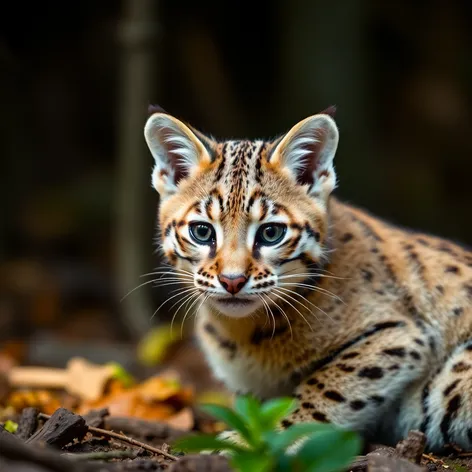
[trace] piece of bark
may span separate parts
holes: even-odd
[[[75,439],[81,440],[86,435],[88,428],[83,417],[74,414],[64,408],[60,408],[45,422],[44,426],[26,441],[27,444],[35,444],[42,443],[59,448],[63,447]]]
[[[23,409],[20,417],[18,423],[18,427],[15,436],[24,441],[28,439],[33,435],[37,428],[38,424],[38,419],[39,409],[32,407],[28,407]]]
[[[8,468],[3,466],[1,470],[13,470],[13,463],[18,462],[22,464],[15,464],[15,470],[19,470],[20,465],[36,465],[39,470],[46,470],[54,472],[84,472],[85,470],[81,464],[77,464],[60,456],[60,454],[51,451],[46,448],[28,446],[13,435],[8,436],[2,434],[0,437],[0,458],[8,460]]]
[[[8,431],[1,425],[0,426],[0,438],[2,438],[6,436],[10,437],[14,437],[12,438],[16,439],[13,434]]]
[[[19,440],[14,436],[6,432],[7,434],[0,434],[0,471],[5,472],[122,472],[147,471],[160,471],[162,469],[159,463],[151,459],[136,459],[131,461],[127,461],[110,463],[98,463],[69,459],[53,449],[48,447],[40,447],[28,445]]]
[[[426,438],[425,434],[419,431],[414,430],[409,432],[407,438],[406,438],[398,443],[395,450],[398,455],[415,463],[418,464],[421,462],[422,455],[424,451],[426,443]]]
[[[405,459],[397,457],[389,457],[373,453],[367,456],[367,472],[427,472],[427,468],[417,465]]]
[[[174,439],[188,433],[172,427],[165,423],[154,421],[150,421],[128,417],[116,417],[112,416],[105,419],[105,429],[116,431],[122,431],[123,433],[138,437],[146,440],[159,439]]]
[[[104,428],[105,422],[105,417],[109,416],[109,412],[108,408],[103,408],[101,409],[95,409],[91,410],[86,414],[82,415],[82,416],[86,422],[87,426],[99,428]]]
[[[228,458],[221,455],[209,455],[188,455],[183,457],[176,462],[172,463],[168,469],[168,472],[233,472],[233,470],[230,466]]]

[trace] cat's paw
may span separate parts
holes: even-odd
[[[228,430],[218,434],[217,437],[220,440],[227,441],[239,446],[246,447],[247,445],[238,433],[234,431]],[[199,452],[202,454],[217,454],[226,456],[230,456],[231,452],[227,450],[210,449]]]

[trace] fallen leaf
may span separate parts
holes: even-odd
[[[180,334],[179,330],[171,329],[171,324],[162,324],[151,330],[148,333],[140,342],[137,349],[137,356],[140,362],[146,365],[153,366],[161,363],[171,345],[180,340]]]
[[[4,424],[4,429],[9,432],[13,434],[15,433],[18,427],[18,423],[15,422],[11,420],[7,420]]]
[[[194,415],[192,409],[188,407],[181,410],[173,416],[167,419],[166,423],[173,427],[181,430],[188,431],[192,429],[195,423]]]

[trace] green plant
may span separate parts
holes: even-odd
[[[346,468],[361,448],[361,439],[356,433],[344,430],[331,424],[311,423],[297,423],[282,431],[277,430],[276,425],[295,408],[295,402],[289,398],[282,398],[270,400],[262,404],[250,396],[239,396],[235,402],[234,409],[218,405],[202,405],[204,410],[225,423],[237,433],[241,440],[236,442],[231,438],[224,439],[215,435],[199,434],[184,437],[174,442],[174,448],[184,452],[199,452],[211,450],[219,450],[230,455],[231,464],[235,470],[243,472],[338,472]]]

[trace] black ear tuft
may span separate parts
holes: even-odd
[[[150,116],[156,113],[159,113],[168,114],[163,108],[158,105],[154,105],[150,104],[148,107],[148,115]]]
[[[320,114],[324,114],[328,115],[333,118],[334,118],[336,113],[337,109],[335,105],[331,105],[333,106],[330,106],[326,109],[321,112],[320,113]]]

